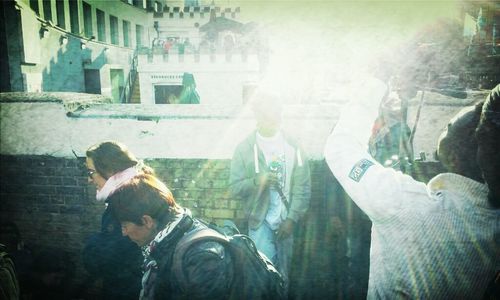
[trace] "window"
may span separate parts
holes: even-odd
[[[178,104],[181,94],[183,87],[182,85],[157,85],[154,87],[155,95],[155,104]]]
[[[78,7],[78,3],[77,0],[69,0],[70,17],[71,33],[76,34],[80,34],[79,17]]]
[[[200,97],[196,89],[195,80],[193,74],[184,72],[182,76],[177,75],[171,76],[167,75],[167,77],[182,78],[182,83],[180,82],[176,84],[176,82],[172,82],[171,84],[158,84],[154,86],[155,100],[155,104],[200,104]]]
[[[111,42],[112,44],[117,45],[119,44],[118,33],[118,18],[114,16],[110,15],[110,26]]]
[[[98,37],[98,41],[105,42],[106,42],[106,33],[105,20],[105,16],[104,12],[98,9],[96,9],[97,29]]]
[[[140,25],[136,25],[136,48],[141,48],[143,45],[144,27]]]
[[[65,22],[65,18],[64,1],[62,0],[57,0],[56,2],[57,20],[57,26],[58,26],[63,29],[67,28],[66,27]]]
[[[114,103],[120,103],[120,99],[121,99],[124,88],[125,83],[124,80],[124,73],[122,69],[110,69],[110,76],[112,92],[112,98]]]
[[[48,21],[52,21],[52,16],[51,1],[49,0],[43,0],[43,7],[44,19]]]
[[[30,0],[29,3],[32,10],[38,15],[39,15],[39,9],[38,0]]]
[[[155,1],[154,4],[154,12],[160,13],[163,12],[163,8],[161,3],[157,1]]]
[[[92,11],[91,7],[88,3],[84,2],[83,3],[83,15],[84,26],[85,36],[89,38],[90,38],[93,36],[92,17]]]
[[[123,38],[124,46],[126,47],[130,47],[130,22],[124,20],[123,23]]]
[[[85,69],[84,72],[85,87],[85,91],[86,93],[97,94],[101,94],[100,74],[99,70],[89,69]]]

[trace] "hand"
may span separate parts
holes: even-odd
[[[280,226],[277,233],[277,238],[278,240],[282,240],[288,237],[293,233],[294,225],[294,221],[290,219],[286,219]]]
[[[267,183],[269,187],[273,187],[277,189],[281,187],[281,183],[279,179],[277,174],[272,172],[268,172],[270,173],[267,173]]]
[[[280,187],[280,182],[276,174],[274,173],[269,172],[265,172],[258,175],[254,178],[254,183],[256,186],[271,187]]]

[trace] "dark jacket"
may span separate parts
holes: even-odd
[[[269,188],[264,188],[260,186],[256,186],[254,180],[257,174],[268,169],[262,150],[259,149],[256,142],[256,132],[254,131],[243,141],[238,145],[233,155],[231,163],[229,186],[233,196],[242,197],[244,201],[244,207],[248,220],[248,226],[253,229],[257,228],[261,225],[265,218],[270,204]],[[295,149],[294,164],[290,186],[290,208],[287,218],[291,219],[296,222],[304,215],[309,206],[311,191],[310,171],[308,162],[296,144],[284,134],[286,142]]]
[[[104,299],[138,299],[141,287],[141,280],[142,274],[141,269],[143,258],[140,248],[127,237],[122,236],[120,223],[113,217],[110,210],[107,207],[103,214],[101,224],[101,232],[92,235],[88,240],[83,251],[83,262],[86,270],[93,279],[97,279],[102,278],[103,282],[102,295]]]
[[[166,226],[144,250],[145,260],[144,265],[143,288],[140,299],[227,299],[233,276],[232,258],[221,243],[210,241],[197,243],[188,249],[183,257],[182,268],[185,274],[187,290],[182,290],[177,280],[177,276],[172,270],[172,257],[177,244],[184,234],[206,226],[197,220],[192,218],[190,212],[186,209],[184,213],[179,215],[177,219]]]

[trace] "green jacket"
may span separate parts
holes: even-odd
[[[265,161],[264,155],[257,145],[256,140],[256,133],[255,131],[238,145],[233,155],[231,163],[229,186],[233,196],[242,198],[244,202],[244,208],[248,221],[249,228],[254,229],[258,228],[265,219],[270,203],[270,196],[269,189],[264,186],[257,186],[255,179],[258,174],[262,172],[267,172],[268,168]],[[295,149],[294,161],[291,181],[290,186],[290,196],[288,200],[290,204],[290,208],[287,217],[297,223],[308,209],[311,192],[311,188],[310,171],[308,161],[303,157],[302,152],[285,134],[285,140]]]

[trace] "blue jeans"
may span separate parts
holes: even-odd
[[[276,267],[283,277],[285,284],[285,291],[288,291],[289,277],[288,279],[293,249],[293,234],[282,240],[277,240],[275,231],[269,228],[269,226],[265,220],[260,227],[256,229],[249,229],[249,237],[255,242],[257,249],[268,257]]]

